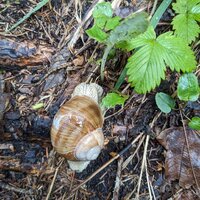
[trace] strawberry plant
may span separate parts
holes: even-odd
[[[112,48],[119,48],[125,51],[133,52],[129,58],[120,78],[120,82],[115,89],[119,89],[125,75],[128,75],[128,81],[137,93],[144,94],[151,91],[161,84],[161,80],[165,80],[165,74],[167,67],[172,71],[176,71],[183,74],[178,82],[178,96],[180,100],[197,100],[199,95],[199,87],[197,77],[192,73],[196,68],[197,64],[195,56],[190,44],[198,37],[200,30],[198,23],[200,20],[200,0],[178,0],[171,5],[176,14],[172,21],[173,31],[166,32],[157,36],[154,29],[158,20],[167,7],[164,9],[164,3],[169,4],[170,1],[163,2],[162,8],[154,15],[158,15],[149,24],[148,21],[149,18],[145,12],[143,12],[132,14],[125,19],[121,19],[117,16],[113,16],[113,12],[109,3],[103,2],[96,7],[93,12],[94,22],[94,26],[90,29],[86,31],[90,37],[106,45],[101,63],[101,77],[103,81],[104,69],[107,57]],[[170,112],[175,107],[175,102],[169,95],[162,93],[158,93],[156,96],[156,101],[159,108],[166,113]],[[108,102],[109,96],[104,98],[106,98]],[[114,105],[114,99],[111,104]]]

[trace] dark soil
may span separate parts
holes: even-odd
[[[69,169],[66,160],[53,152],[50,139],[50,130],[53,118],[55,114],[64,101],[68,100],[76,85],[87,80],[91,75],[91,81],[96,82],[103,87],[105,93],[111,90],[116,82],[129,55],[117,51],[115,59],[107,61],[105,81],[100,81],[99,70],[95,71],[96,61],[102,57],[104,47],[94,42],[83,31],[72,52],[68,48],[68,44],[78,24],[76,18],[75,1],[52,0],[51,2],[35,13],[23,23],[10,33],[5,34],[0,33],[0,39],[5,39],[20,43],[27,41],[33,42],[36,46],[40,44],[54,49],[53,57],[50,62],[31,66],[20,67],[16,65],[0,65],[0,72],[3,76],[5,86],[0,94],[9,94],[9,104],[4,111],[4,115],[0,123],[0,145],[7,145],[6,149],[0,149],[0,191],[1,199],[45,199],[50,191],[50,199],[76,199],[103,200],[116,199],[113,195],[119,159],[114,161],[77,190],[74,189],[115,155],[125,149],[139,135],[150,136],[147,154],[148,173],[155,195],[157,199],[167,199],[173,196],[180,188],[176,183],[168,184],[165,179],[164,161],[165,163],[164,148],[154,139],[161,130],[175,126],[181,126],[181,119],[179,113],[175,110],[168,115],[162,114],[157,117],[160,112],[155,104],[155,95],[158,90],[172,95],[176,89],[176,81],[179,74],[167,72],[167,79],[161,83],[160,87],[145,96],[137,94],[130,88],[126,90],[126,94],[130,95],[130,98],[122,109],[120,106],[107,112],[103,129],[106,140],[106,144],[99,157],[95,160],[81,173],[76,173]],[[139,150],[126,167],[121,170],[121,183],[118,195],[118,199],[133,199],[137,191],[137,187],[141,169],[145,140],[144,140]],[[0,1],[0,32],[11,26],[27,13],[38,1]],[[171,28],[169,23],[173,14],[169,8],[161,20],[156,32],[161,33]],[[141,182],[140,199],[149,199],[149,194],[146,176],[144,171]],[[184,110],[185,114],[189,117],[193,116],[200,104],[189,103]],[[125,151],[122,156],[123,162],[134,153],[139,143],[137,143]],[[81,14],[82,18],[87,12],[93,1],[80,1],[82,7]],[[122,6],[130,6],[137,10],[137,6],[142,6],[139,1],[123,1]],[[31,106],[41,102],[45,105],[41,109],[34,110]],[[82,63],[74,65],[80,57],[84,58]],[[129,84],[125,81],[119,90],[123,89]],[[151,4],[146,4],[151,12]],[[52,182],[54,187],[50,189]],[[154,121],[153,127],[150,125]]]

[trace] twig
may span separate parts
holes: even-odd
[[[54,176],[49,189],[47,196],[45,200],[48,200],[50,196],[55,182],[58,172],[58,171],[64,160],[63,158],[61,161],[61,162],[57,168],[56,168]]]
[[[143,136],[138,145],[137,146],[137,147],[133,154],[127,158],[124,162],[122,166],[122,169],[123,171],[134,157],[136,153],[137,153],[141,146],[145,138],[145,136]]]
[[[73,67],[68,67],[73,63],[70,62],[68,63],[66,63],[57,68],[53,69],[43,76],[41,80],[36,83],[32,84],[31,87],[32,85],[36,86],[40,85],[43,81],[45,81],[46,78],[51,74],[62,69],[67,68],[68,71],[75,70],[75,68]]]
[[[147,182],[149,194],[149,198],[152,199],[153,199],[152,196],[151,192],[151,188],[150,183],[149,176],[147,168],[147,160],[145,155],[145,169]]]
[[[13,144],[9,143],[5,144],[0,144],[0,148],[1,150],[4,149],[8,149],[12,151],[13,152],[14,151],[14,147]]]
[[[155,0],[153,6],[152,10],[151,11],[150,16],[152,17],[156,9],[156,8],[158,1],[159,0]]]
[[[146,138],[144,150],[143,155],[142,164],[140,173],[140,177],[139,178],[137,191],[136,195],[136,199],[139,199],[139,195],[141,184],[143,172],[145,168],[147,168],[146,160],[147,154],[147,150],[150,137],[151,136],[147,135]],[[159,112],[153,119],[152,123],[150,124],[150,128],[153,128],[155,121],[158,119],[161,114],[161,112]],[[152,199],[151,194],[150,192],[149,196],[150,194],[150,199]],[[149,187],[148,188],[149,190]]]
[[[147,149],[150,137],[151,136],[147,135],[146,138],[144,150],[143,155],[142,164],[139,178],[137,191],[136,195],[136,199],[139,199],[139,195],[141,184],[142,177],[145,166],[145,161],[147,154]]]
[[[119,198],[119,191],[121,183],[121,174],[122,168],[123,158],[119,158],[118,161],[118,165],[116,177],[114,190],[113,193],[113,200],[118,200]]]
[[[0,186],[2,189],[6,189],[7,190],[16,192],[24,194],[33,194],[33,191],[29,189],[29,190],[24,189],[13,186],[12,186],[1,181],[0,182]]]
[[[124,154],[127,150],[131,148],[143,135],[144,134],[141,134],[139,135],[125,148],[123,150],[110,160],[97,170],[91,175],[80,184],[75,188],[72,191],[72,193],[79,189],[81,186],[85,184],[89,181],[99,173],[105,168],[109,165],[114,161]]]

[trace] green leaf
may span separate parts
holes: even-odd
[[[173,70],[187,72],[189,72],[196,68],[196,62],[194,54],[192,50],[188,46],[181,38],[177,38],[170,32],[165,33],[161,35],[157,38],[155,32],[152,27],[148,27],[150,28],[143,34],[132,40],[131,46],[128,46],[132,49],[135,48],[139,48],[136,53],[133,54],[128,60],[126,67],[128,69],[127,73],[129,77],[128,79],[131,85],[135,87],[136,92],[140,93],[144,93],[148,92],[153,89],[160,84],[161,80],[165,78],[166,65],[170,67],[172,71]]]
[[[151,19],[151,24],[153,27],[155,29],[157,25],[164,13],[167,9],[170,4],[171,4],[172,0],[163,0],[159,6]]]
[[[93,16],[96,20],[96,18],[101,18],[103,16],[109,17],[111,18],[113,14],[113,11],[110,3],[108,2],[101,2],[103,3],[98,3],[95,7],[93,11]]]
[[[189,125],[189,127],[195,130],[200,130],[200,117],[193,117],[191,121],[190,121],[188,125]]]
[[[94,9],[93,11],[94,23],[97,26],[102,29],[103,29],[107,21],[108,20],[112,17],[113,13],[113,11],[110,3],[108,2],[103,2],[98,4],[97,4]]]
[[[167,113],[171,112],[171,108],[172,110],[175,106],[175,100],[170,96],[164,93],[160,92],[161,93],[157,93],[155,97],[156,103],[158,107],[162,112]]]
[[[38,103],[32,106],[33,111],[34,110],[37,110],[44,107],[44,103]]]
[[[106,16],[102,16],[101,18],[97,18],[94,20],[94,24],[99,27],[99,28],[104,29],[105,25],[107,21],[108,20]]]
[[[122,96],[116,93],[109,93],[102,99],[102,103],[104,107],[111,108],[115,107],[117,105],[121,105],[123,106],[125,102],[128,98],[129,97],[124,95]]]
[[[106,41],[106,40],[108,36],[105,32],[104,32],[96,25],[93,26],[93,27],[87,30],[86,31],[86,32],[88,35],[90,37],[98,41],[98,42],[102,42]]]
[[[172,36],[172,32],[168,32],[161,35],[157,38],[157,41],[165,48],[165,52],[163,55],[163,57],[166,63],[172,69],[170,70],[175,70],[179,72],[180,70],[184,72],[190,72],[196,68],[196,62],[195,58],[194,53],[191,49],[186,43],[185,41],[180,38],[178,38],[173,35]]]
[[[134,14],[133,14],[121,22],[115,29],[111,31],[109,36],[107,40],[107,44],[110,45],[114,45],[120,42],[129,40],[137,36],[142,33],[143,33],[147,30],[149,22],[147,18],[149,18],[148,17],[147,13],[143,12],[138,13]]]
[[[199,89],[198,80],[196,76],[192,73],[188,73],[183,75],[179,78],[178,85],[178,93],[177,93],[180,100],[187,101],[194,101],[198,100],[199,94]]]
[[[175,31],[175,35],[182,38],[188,42],[188,44],[195,40],[196,36],[197,38],[200,32],[200,28],[197,22],[198,21],[200,20],[200,0],[177,0],[177,2],[172,4],[172,6],[175,11],[178,15],[174,17],[172,22],[173,28]]]
[[[109,19],[108,18],[105,28],[105,30],[108,30],[106,31],[114,29],[115,27],[119,25],[120,21],[121,18],[117,16]]]

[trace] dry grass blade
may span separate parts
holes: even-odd
[[[40,2],[31,10],[21,19],[9,29],[6,31],[5,30],[6,33],[11,31],[21,24],[22,23],[27,19],[34,13],[44,6],[44,5],[48,3],[49,0],[43,0]]]
[[[151,136],[147,135],[146,138],[144,150],[143,156],[141,169],[139,178],[137,191],[136,198],[137,199],[139,199],[139,196],[141,184],[143,172],[145,168],[146,158],[147,154],[147,150],[150,137]],[[150,199],[153,199],[151,197],[150,195]]]

